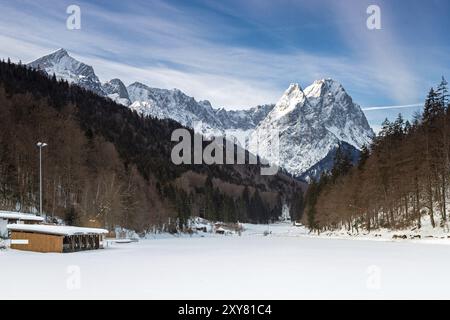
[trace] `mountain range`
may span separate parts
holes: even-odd
[[[250,150],[271,162],[275,162],[295,176],[306,180],[317,177],[322,172],[331,168],[335,152],[339,146],[344,147],[352,156],[355,161],[363,145],[370,143],[374,135],[360,106],[353,102],[352,98],[338,82],[331,79],[318,80],[303,90],[299,84],[291,84],[276,104],[266,104],[243,110],[228,110],[224,108],[214,108],[208,100],[198,101],[177,89],[167,89],[153,88],[137,81],[127,87],[120,79],[114,79],[102,84],[91,66],[87,65],[71,57],[65,49],[60,50],[31,62],[29,66],[80,86],[132,109],[143,115],[164,119],[169,118],[191,128],[207,137],[224,135],[236,137],[241,141],[248,137]],[[276,160],[270,151],[269,135],[275,131],[279,134],[279,153]],[[257,148],[252,150],[256,140],[260,141]]]

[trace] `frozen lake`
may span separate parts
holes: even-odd
[[[239,236],[165,238],[149,240],[128,244],[116,244],[104,250],[65,254],[42,254],[8,250],[0,251],[0,299],[17,298],[49,298],[54,299],[77,298],[212,299],[297,299],[332,298],[450,298],[450,246],[439,244],[381,241],[324,239],[297,235],[275,234],[265,237],[259,234],[250,234]]]

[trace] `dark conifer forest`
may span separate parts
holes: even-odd
[[[448,219],[448,199],[450,184],[450,114],[448,88],[447,83],[443,77],[440,84],[429,91],[422,114],[417,114],[412,122],[404,120],[400,114],[394,122],[383,121],[382,129],[373,143],[362,150],[359,163],[353,167],[346,155],[341,152],[337,153],[333,171],[323,174],[319,180],[311,183],[305,198],[303,221],[311,230],[319,232],[344,228],[351,232],[355,232],[383,227],[391,229],[411,228],[420,229],[425,218],[434,227],[445,227]]]
[[[170,154],[174,143],[170,141],[172,131],[182,126],[171,120],[161,120],[141,116],[127,108],[79,87],[30,69],[25,66],[13,64],[8,61],[0,64],[0,208],[24,211],[35,211],[39,202],[39,160],[36,142],[45,141],[49,146],[43,150],[43,178],[44,210],[48,216],[63,218],[68,224],[113,228],[119,226],[140,231],[159,230],[180,230],[186,228],[189,217],[200,216],[208,219],[229,222],[266,222],[281,215],[281,207],[284,202],[292,205],[291,216],[298,220],[303,209],[302,194],[303,184],[282,173],[272,176],[261,176],[259,165],[172,165]]]

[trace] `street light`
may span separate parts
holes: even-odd
[[[39,142],[38,141],[37,146],[39,149],[39,155],[40,173],[40,212],[40,216],[42,216],[42,149],[48,146],[48,144],[47,143]]]

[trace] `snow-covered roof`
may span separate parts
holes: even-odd
[[[99,234],[106,234],[109,232],[105,229],[93,228],[88,228],[68,226],[43,225],[35,225],[13,224],[8,224],[7,228],[12,231],[18,231],[39,233],[46,234],[58,235],[67,236],[76,235]]]
[[[44,221],[44,218],[32,214],[28,214],[17,212],[4,211],[0,211],[0,219],[22,220],[25,221]]]

